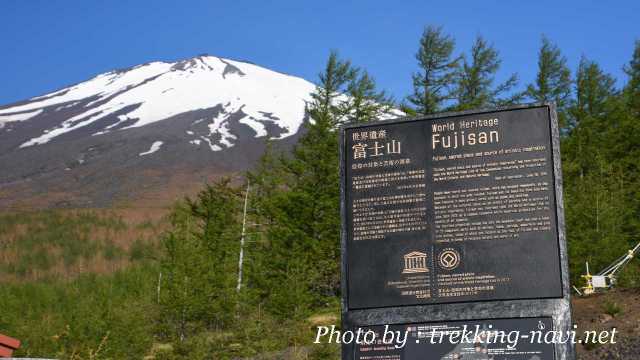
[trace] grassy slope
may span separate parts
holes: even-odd
[[[337,347],[308,347],[313,335],[313,324],[306,321],[283,321],[270,316],[259,309],[244,309],[234,327],[223,331],[194,333],[182,343],[167,343],[156,325],[158,308],[156,303],[158,271],[157,260],[160,234],[165,224],[160,216],[147,217],[134,213],[98,210],[49,210],[34,212],[0,214],[0,332],[21,339],[22,345],[15,356],[46,357],[69,359],[139,359],[143,358],[174,359],[256,357],[270,359],[337,356]],[[321,312],[337,313],[337,301],[332,308]]]
[[[85,359],[98,352],[101,358],[140,358],[139,354],[144,354],[151,345],[153,309],[149,295],[154,290],[153,279],[156,273],[152,266],[139,266],[109,275],[84,274],[71,281],[41,281],[19,284],[4,284],[0,290],[0,307],[3,311],[3,315],[0,319],[0,330],[23,341],[22,348],[15,354],[19,356],[73,358]]]
[[[145,357],[160,359],[220,359],[243,358],[270,359],[315,359],[337,358],[339,349],[335,346],[310,346],[314,333],[313,325],[336,321],[337,307],[321,310],[325,315],[305,321],[281,321],[263,313],[258,309],[245,309],[233,328],[222,331],[200,332],[193,334],[183,342],[165,343],[155,329],[156,307],[155,301],[157,270],[152,264],[139,264],[112,274],[84,274],[70,281],[41,281],[19,284],[4,284],[0,289],[0,307],[7,316],[0,317],[0,331],[22,340],[22,348],[16,352],[16,356],[49,357],[68,359],[141,359]]]
[[[157,312],[156,297],[158,236],[163,225],[144,218],[131,221],[132,217],[105,211],[44,211],[0,216],[0,331],[23,341],[23,345],[16,356],[51,357],[67,359],[139,359],[143,358],[168,359],[231,358],[270,359],[339,359],[338,346],[313,346],[314,325],[336,323],[339,315],[339,304],[337,300],[327,308],[317,310],[317,315],[303,321],[276,319],[257,308],[243,309],[235,325],[224,331],[205,331],[192,334],[183,342],[167,343],[156,326]],[[640,336],[640,309],[636,306],[640,293],[628,291],[574,300],[575,319],[582,329],[605,329],[614,326],[620,328],[621,339]],[[579,347],[582,359],[597,359],[606,348],[586,349]]]

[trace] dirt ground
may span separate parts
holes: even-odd
[[[640,360],[640,289],[634,290],[617,290],[604,294],[598,294],[587,297],[573,297],[573,313],[574,323],[578,323],[578,336],[584,331],[596,330],[597,331],[617,329],[617,334],[615,338],[616,344],[596,345],[577,344],[578,360],[608,360],[613,359]]]

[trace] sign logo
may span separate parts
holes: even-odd
[[[451,248],[447,248],[442,251],[439,255],[438,260],[440,267],[446,270],[452,270],[456,268],[460,264],[461,258],[460,253],[456,250]]]
[[[429,271],[427,267],[427,255],[428,254],[416,251],[414,251],[404,255],[404,267],[403,274],[412,273],[424,273]]]

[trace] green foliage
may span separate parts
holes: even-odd
[[[629,107],[635,116],[640,116],[640,40],[636,40],[632,58],[628,64],[624,68],[625,73],[629,76],[629,80],[625,88],[625,95]]]
[[[3,333],[10,334],[22,341],[22,346],[14,355],[29,357],[51,357],[73,359],[103,358],[108,359],[140,358],[150,346],[153,338],[152,323],[154,313],[147,294],[153,290],[156,271],[153,266],[148,265],[143,267],[136,267],[110,275],[99,275],[89,274],[83,275],[72,281],[47,281],[18,284],[1,284],[0,289],[0,308],[2,312],[0,327]]]
[[[593,272],[599,271],[621,256],[638,241],[640,202],[639,182],[640,150],[637,145],[640,141],[640,119],[629,108],[622,95],[614,87],[615,81],[611,76],[603,72],[597,64],[582,58],[576,76],[576,98],[568,112],[570,120],[562,146],[567,232],[569,243],[569,255],[572,278],[575,283],[579,282],[578,275],[584,271],[584,262],[588,260]],[[624,270],[633,272],[633,267]],[[634,278],[630,272],[627,277]]]
[[[609,111],[611,111],[610,104],[611,106],[616,95],[615,80],[611,75],[604,73],[598,64],[583,57],[582,56],[576,75],[575,104],[571,111],[575,125],[582,121],[601,118]]]
[[[301,318],[307,315],[310,309],[320,306],[339,294],[339,280],[340,232],[338,134],[336,124],[359,123],[385,116],[391,107],[378,103],[385,98],[383,93],[375,90],[375,84],[368,75],[332,53],[329,57],[325,71],[320,77],[320,83],[312,96],[314,100],[309,109],[312,120],[305,128],[305,133],[294,148],[290,156],[267,153],[263,158],[257,170],[248,175],[255,188],[252,205],[257,220],[266,225],[256,248],[251,281],[264,299],[266,309],[277,316]],[[351,98],[334,96],[337,89],[346,89]]]
[[[356,69],[354,77],[348,84],[346,88],[346,92],[347,98],[343,98],[339,103],[339,108],[342,115],[342,122],[350,124],[367,122],[378,117],[382,114],[387,114],[392,110],[394,103],[392,98],[386,95],[384,91],[377,91],[375,81],[365,70]]]
[[[495,106],[506,105],[515,103],[521,99],[522,94],[516,93],[504,98],[500,98],[503,94],[511,92],[517,84],[517,75],[513,74],[505,81],[494,86],[495,76],[500,67],[501,62],[498,51],[482,37],[478,36],[472,46],[470,54],[470,59],[465,56],[459,74],[457,81],[457,108],[461,110],[484,108],[491,106]]]
[[[308,359],[315,360],[337,360],[341,359],[341,348],[339,344],[330,343],[328,344],[323,343],[321,344],[316,344],[312,345],[311,352]]]
[[[87,263],[93,261],[101,253],[106,260],[113,260],[120,256],[123,250],[114,243],[114,238],[124,233],[128,228],[122,218],[114,214],[101,214],[91,211],[79,211],[67,212],[56,210],[10,213],[0,215],[0,250],[0,270],[7,273],[20,278],[39,278],[46,277],[52,268],[62,265],[63,270],[68,270],[82,262]],[[12,254],[4,260],[1,254]]]
[[[605,313],[613,317],[615,317],[620,314],[621,314],[623,310],[621,306],[615,302],[608,300],[606,300],[603,305],[603,309]]]
[[[234,318],[238,301],[235,289],[240,234],[241,198],[239,191],[231,186],[228,178],[211,185],[207,185],[194,200],[188,199],[183,203],[177,205],[172,214],[172,230],[168,232],[163,240],[164,255],[162,261],[159,301],[161,310],[160,332],[168,338],[183,341],[189,336],[203,329],[219,329],[227,327]]]
[[[431,114],[441,110],[445,102],[454,99],[453,92],[460,60],[460,56],[453,59],[452,55],[455,45],[455,41],[451,36],[444,33],[442,27],[426,26],[420,41],[420,47],[415,56],[421,71],[412,74],[413,86],[413,93],[406,98],[412,106],[410,111],[414,114]]]
[[[340,59],[337,52],[331,51],[324,71],[318,75],[320,83],[316,88],[315,92],[311,94],[312,101],[307,110],[314,121],[324,123],[330,127],[343,124],[363,123],[387,113],[392,110],[393,100],[383,92],[376,89],[375,80],[365,71],[352,65],[350,61]]]
[[[345,110],[340,108],[340,104],[338,100],[346,90],[346,86],[356,77],[356,69],[351,65],[350,61],[344,61],[340,60],[336,51],[332,51],[329,56],[324,72],[319,74],[320,83],[322,84],[315,92],[311,94],[312,104],[309,111],[313,119],[327,122],[332,121],[339,122],[341,118],[335,118],[335,114],[343,114]]]
[[[561,127],[566,127],[566,109],[570,104],[572,92],[571,72],[567,65],[566,58],[562,56],[560,49],[547,38],[543,37],[541,46],[538,56],[538,71],[535,82],[528,85],[526,92],[527,97],[536,102],[555,102],[558,112]]]
[[[618,286],[625,288],[640,288],[640,265],[636,257],[636,260],[632,261],[626,265],[626,267],[620,272],[618,280]]]
[[[103,255],[106,260],[111,261],[120,259],[123,255],[124,253],[123,249],[122,249],[115,244],[112,239],[107,239],[109,240],[105,241],[104,248],[102,249]],[[137,260],[142,260],[140,259],[134,259]]]
[[[151,259],[155,257],[156,250],[156,246],[152,243],[148,241],[141,238],[137,238],[130,247],[129,252],[129,260],[134,262],[143,260],[147,259]]]

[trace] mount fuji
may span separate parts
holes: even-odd
[[[185,189],[224,174],[229,174],[250,168],[263,152],[267,140],[273,140],[277,147],[287,148],[296,140],[307,118],[306,107],[315,86],[304,79],[280,73],[249,63],[205,55],[175,62],[154,62],[101,74],[84,82],[47,94],[0,107],[0,206],[74,206],[97,207],[134,202],[148,205],[183,193]]]

